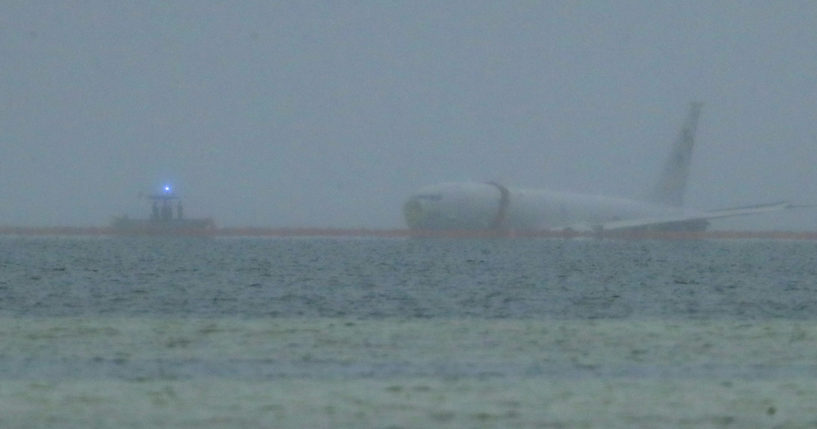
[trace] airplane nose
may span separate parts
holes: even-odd
[[[413,198],[406,202],[403,208],[404,217],[409,228],[415,229],[421,227],[425,216],[424,210],[421,202]]]

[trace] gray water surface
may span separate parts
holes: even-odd
[[[733,241],[468,240],[352,239],[128,239],[2,238],[0,246],[0,316],[53,316],[292,317],[401,318],[544,318],[577,319],[611,318],[736,319],[812,319],[817,317],[817,242]]]
[[[803,241],[721,240],[675,241],[561,240],[265,239],[240,238],[220,239],[1,237],[0,242],[0,427],[196,427],[389,427],[814,427],[817,419],[817,243]]]

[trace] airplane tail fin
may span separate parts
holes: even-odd
[[[669,157],[666,162],[659,181],[656,186],[648,196],[649,201],[671,206],[682,206],[689,170],[697,123],[702,105],[700,102],[692,102],[690,108],[678,138],[673,146]]]

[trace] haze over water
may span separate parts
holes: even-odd
[[[184,199],[188,217],[213,217],[219,226],[375,228],[404,227],[400,209],[408,196],[423,185],[449,181],[495,181],[509,187],[540,188],[637,198],[652,189],[691,100],[704,102],[686,201],[691,208],[714,209],[785,200],[798,204],[817,204],[817,131],[813,122],[817,112],[816,2],[810,1],[758,2],[589,1],[585,2],[407,1],[278,2],[247,0],[237,4],[214,1],[174,2],[148,0],[133,3],[98,0],[63,2],[6,0],[0,3],[0,188],[0,226],[105,226],[114,215],[147,216],[150,204],[139,196],[156,192],[169,182]],[[802,211],[728,221],[724,228],[817,231],[814,214]]]
[[[217,427],[241,425],[259,427],[756,427],[814,425],[817,408],[817,322],[817,242],[751,240],[637,241],[616,240],[278,239],[34,238],[0,237],[0,424],[4,427]]]

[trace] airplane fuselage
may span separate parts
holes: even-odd
[[[491,229],[528,230],[591,229],[595,226],[609,222],[640,218],[667,216],[684,212],[682,209],[621,198],[553,191],[540,189],[521,189],[507,188],[495,183],[481,183],[462,182],[437,184],[422,188],[408,199],[404,206],[404,215],[409,228],[419,230],[487,230]]]
[[[496,183],[444,183],[424,187],[409,198],[403,208],[407,225],[414,230],[443,230],[542,231],[546,230],[607,231],[625,230],[698,231],[706,229],[710,219],[755,214],[788,209],[796,206],[782,202],[704,211],[682,208],[701,103],[692,103],[678,138],[673,145],[659,179],[644,201],[622,198],[535,189],[511,189]]]

